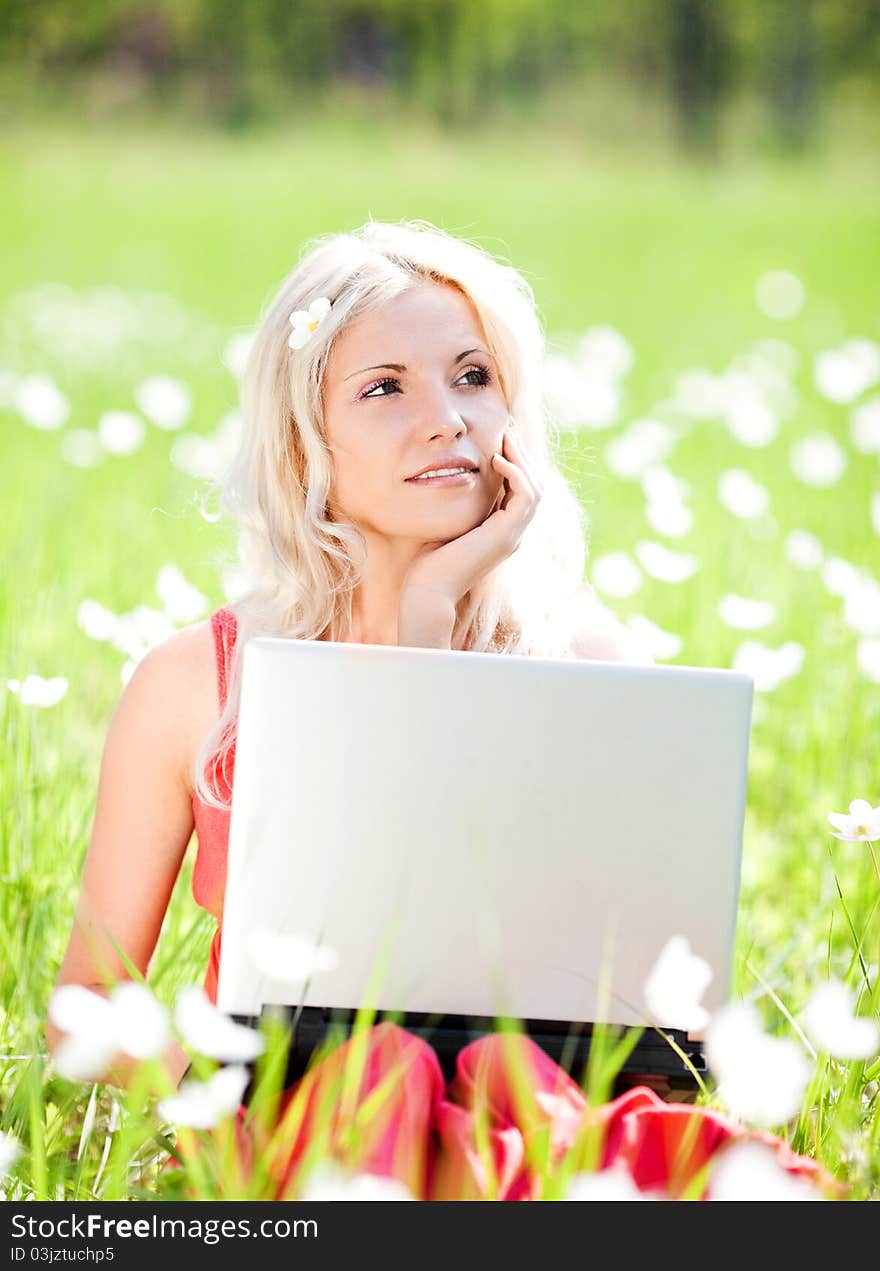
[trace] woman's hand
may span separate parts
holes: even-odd
[[[466,592],[517,549],[527,526],[535,514],[542,492],[514,434],[511,420],[504,432],[501,451],[492,456],[493,469],[504,477],[500,497],[500,503],[478,527],[438,547],[426,546],[416,558],[407,574],[401,598],[401,620],[406,616],[407,624],[418,623],[417,614],[426,613],[424,625],[432,626],[432,615],[436,614],[436,625],[443,625],[450,614],[453,622],[455,605]]]

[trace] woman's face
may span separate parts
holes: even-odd
[[[423,542],[451,540],[478,526],[489,515],[504,480],[491,466],[492,455],[500,449],[509,411],[478,320],[465,296],[452,287],[425,282],[391,300],[386,306],[349,327],[335,342],[326,367],[324,385],[325,430],[335,466],[329,505],[334,518],[351,521],[368,534]],[[447,467],[449,456],[478,467],[473,476],[449,485],[409,479],[427,466]]]

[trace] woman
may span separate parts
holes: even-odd
[[[240,524],[240,562],[248,585],[241,598],[148,652],[126,686],[111,722],[101,769],[95,818],[73,930],[57,982],[102,987],[127,975],[115,943],[145,975],[192,829],[200,842],[192,880],[195,899],[221,920],[242,648],[252,635],[649,662],[651,658],[584,585],[585,544],[581,507],[554,465],[542,399],[543,338],[531,288],[521,274],[474,246],[424,223],[369,223],[355,233],[329,235],[312,242],[267,309],[249,354],[242,387],[243,438],[225,485],[224,502]],[[534,1045],[521,1043],[533,1093],[531,1129],[523,1124],[498,1038],[484,1038],[462,1051],[455,1080],[447,1090],[431,1047],[386,1022],[370,1034],[362,1098],[396,1067],[401,1073],[384,1126],[361,1167],[400,1178],[415,1195],[485,1195],[490,1185],[474,1140],[478,1102],[488,1112],[501,1196],[528,1197],[539,1183],[527,1163],[526,1141],[537,1126],[560,1152],[573,1141],[587,1108],[580,1088]],[[740,1131],[699,1110],[672,1109],[644,1090],[600,1110],[609,1145],[627,1116],[650,1113],[668,1140],[675,1117],[699,1143],[691,1174],[712,1144]],[[305,1150],[312,1113],[349,1052],[342,1046],[306,1079],[307,1115],[276,1177],[281,1196]],[[217,925],[205,981],[206,994],[215,1001],[221,932]],[[189,1057],[176,1045],[165,1058],[176,1083]],[[121,1057],[106,1079],[124,1085],[132,1064]],[[239,1117],[239,1135],[246,1160],[254,1149]],[[53,1047],[59,1032],[49,1022],[46,1036]]]

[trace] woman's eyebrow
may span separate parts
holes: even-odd
[[[358,370],[345,377],[344,380],[351,378],[355,375],[361,374],[367,371],[377,369],[391,369],[398,372],[405,372],[408,368],[403,364],[386,363],[371,366]],[[475,347],[464,351],[457,356],[453,361],[453,365],[455,365],[474,352],[482,352],[488,354],[486,350],[481,347]]]

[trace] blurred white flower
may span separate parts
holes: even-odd
[[[22,1150],[20,1142],[11,1134],[0,1131],[0,1176],[7,1175],[20,1155]]]
[[[200,480],[215,480],[220,474],[222,464],[219,449],[214,439],[195,433],[183,433],[175,438],[170,453],[171,463],[181,471]]]
[[[247,941],[247,952],[254,967],[265,977],[273,981],[290,985],[300,985],[314,974],[331,971],[338,965],[339,957],[337,951],[331,947],[318,945],[308,937],[293,934],[285,935],[262,927],[250,931]]]
[[[880,348],[871,341],[862,339],[851,339],[844,342],[839,348],[828,350],[818,355],[814,363],[814,380],[819,391],[830,400],[845,404],[851,402],[880,378]]]
[[[851,415],[851,433],[853,444],[858,451],[867,454],[880,454],[880,396],[874,396],[855,407]]]
[[[58,1071],[70,1080],[78,1081],[99,1079],[119,1050],[137,1059],[149,1059],[161,1055],[167,1046],[170,1035],[167,1010],[156,998],[148,986],[135,981],[121,981],[112,988],[109,998],[78,984],[63,985],[53,991],[49,1001],[48,1014],[53,1023],[66,1034],[56,1048],[53,1061]]]
[[[597,325],[586,330],[575,347],[574,357],[581,370],[591,379],[619,380],[629,372],[635,361],[634,349],[624,335],[615,328],[605,325]]]
[[[676,657],[681,650],[683,641],[680,636],[665,630],[641,614],[636,613],[629,616],[626,623],[655,660],[662,661]]]
[[[857,663],[861,673],[874,682],[880,682],[880,638],[866,638],[859,641],[857,648]]]
[[[78,625],[89,638],[98,641],[108,641],[113,639],[117,625],[117,615],[107,609],[98,602],[87,598],[78,605],[76,620]]]
[[[175,1022],[180,1033],[186,1043],[203,1055],[228,1063],[251,1061],[265,1049],[265,1041],[257,1030],[236,1023],[212,1003],[200,986],[185,986],[178,993],[175,1009]]]
[[[676,379],[673,395],[673,400],[676,407],[695,420],[705,420],[717,418],[723,414],[725,395],[723,379],[703,368],[691,368],[681,373]]]
[[[649,541],[640,541],[635,548],[636,555],[645,572],[657,580],[672,584],[678,584],[690,578],[699,568],[699,559],[691,554],[673,552],[660,543]]]
[[[769,508],[770,497],[766,488],[756,482],[748,472],[742,469],[730,469],[723,473],[718,482],[718,496],[723,506],[734,515],[744,519],[750,519],[761,515]]]
[[[242,378],[247,359],[255,337],[255,332],[238,333],[232,336],[227,340],[223,353],[223,362],[237,380]]]
[[[646,498],[649,502],[662,503],[667,502],[682,503],[689,495],[691,491],[690,483],[672,472],[665,464],[654,464],[643,471],[641,478],[641,484]]]
[[[666,424],[654,419],[644,418],[633,421],[623,434],[608,444],[605,453],[607,464],[617,475],[626,478],[640,478],[647,469],[663,461],[678,441],[675,432]]]
[[[847,591],[844,597],[844,621],[849,628],[858,634],[865,636],[880,636],[880,584],[876,580],[865,575],[860,575],[857,580]]]
[[[415,1199],[403,1183],[395,1178],[350,1171],[331,1161],[321,1163],[309,1173],[300,1196],[301,1201],[410,1201]]]
[[[800,1045],[791,1039],[780,1039],[764,1034],[756,1008],[744,1003],[734,1003],[723,1007],[712,1016],[706,1032],[705,1051],[708,1064],[716,1079],[719,1097],[733,1114],[750,1123],[765,1127],[781,1125],[799,1113],[811,1072],[810,1065]]]
[[[779,269],[766,271],[755,283],[755,300],[757,305],[766,316],[779,321],[788,320],[796,316],[802,309],[805,299],[805,288],[799,277],[790,271]]]
[[[602,1171],[577,1173],[571,1179],[563,1199],[567,1201],[635,1201],[652,1200],[656,1198],[653,1192],[641,1192],[626,1167],[613,1166]]]
[[[720,599],[718,607],[721,619],[728,626],[736,629],[753,630],[761,629],[773,621],[776,611],[772,603],[748,598],[733,594],[727,594]]]
[[[786,540],[785,548],[787,559],[796,567],[803,570],[811,570],[816,569],[822,564],[824,557],[824,550],[820,541],[817,537],[808,531],[799,529],[789,533]]]
[[[661,1026],[689,1031],[704,1028],[709,1019],[709,1014],[699,1001],[712,979],[712,968],[706,960],[692,952],[689,942],[684,936],[677,935],[670,938],[661,951],[645,982],[644,999],[655,1022]]]
[[[173,431],[183,427],[189,418],[191,407],[191,398],[189,388],[181,381],[165,376],[150,377],[141,383],[135,391],[135,399],[141,411],[158,427],[164,430]]]
[[[166,564],[161,567],[158,574],[156,587],[159,597],[162,601],[166,617],[173,623],[184,624],[193,622],[202,616],[208,608],[208,599],[186,580],[181,570],[175,564]]]
[[[205,1083],[190,1077],[183,1081],[176,1094],[159,1102],[156,1107],[159,1116],[175,1125],[199,1129],[211,1129],[221,1120],[236,1113],[249,1080],[248,1069],[242,1065],[231,1065],[219,1068]]]
[[[45,374],[31,374],[19,380],[14,390],[14,407],[30,426],[45,431],[53,431],[62,427],[69,417],[70,409],[68,401],[50,376]]]
[[[167,1047],[170,1037],[169,1015],[166,1008],[147,985],[134,981],[118,983],[111,992],[110,1003],[114,1013],[114,1022],[120,1048],[136,1059],[148,1059],[161,1055]]]
[[[826,488],[838,483],[847,466],[847,459],[844,450],[830,434],[817,432],[801,439],[790,450],[790,466],[795,476],[804,483],[816,487]]]
[[[71,429],[64,432],[61,437],[60,448],[63,459],[72,466],[86,469],[94,467],[103,461],[105,453],[97,433],[86,429]]]
[[[781,683],[797,674],[803,665],[804,649],[802,645],[793,641],[787,642],[777,649],[771,649],[757,641],[745,641],[738,648],[734,658],[733,669],[749,675],[754,679],[756,692],[772,691]]]
[[[544,392],[549,412],[566,428],[589,427],[595,429],[605,429],[613,427],[617,421],[620,402],[620,390],[615,382],[598,379],[590,380],[571,359],[561,354],[547,353],[544,362]]]
[[[141,605],[131,611],[117,616],[116,628],[111,638],[112,645],[136,662],[142,658],[148,649],[160,643],[174,633],[175,627],[164,612],[149,606]]]
[[[845,984],[835,978],[813,990],[802,1015],[805,1031],[817,1049],[840,1059],[854,1060],[871,1058],[880,1050],[880,1028],[872,1018],[855,1016],[853,996]],[[880,823],[880,807],[877,812]]]
[[[108,454],[125,455],[133,453],[142,445],[146,435],[146,424],[141,417],[132,412],[114,410],[103,413],[97,423],[97,433],[103,448]]]
[[[860,841],[874,841],[880,838],[880,805],[873,807],[868,800],[856,799],[850,802],[848,813],[828,813],[828,821],[837,828],[831,832],[833,836],[845,841],[853,842]]]
[[[685,504],[671,499],[660,501],[649,501],[645,508],[645,516],[651,526],[655,531],[668,537],[677,538],[689,533],[693,526],[693,512]]]
[[[34,674],[28,674],[23,682],[13,679],[7,680],[7,686],[10,691],[19,695],[23,705],[31,705],[46,708],[56,705],[67,694],[68,680],[64,677],[55,677],[47,679]]]
[[[742,444],[755,448],[767,446],[776,438],[779,430],[779,419],[767,403],[757,395],[748,400],[742,400],[732,405],[727,409],[725,417],[731,435]]]
[[[619,598],[629,596],[639,589],[642,583],[642,575],[636,564],[628,554],[622,551],[616,551],[597,558],[592,564],[592,582],[601,591],[607,595]]]
[[[707,1199],[717,1201],[747,1201],[758,1200],[779,1201],[824,1200],[820,1190],[809,1180],[790,1173],[779,1162],[775,1152],[769,1145],[751,1140],[740,1140],[724,1145],[710,1160],[707,1188]]]
[[[840,557],[831,557],[826,560],[822,568],[822,580],[827,590],[832,594],[844,597],[852,590],[858,587],[862,579],[861,571],[850,562]]]

